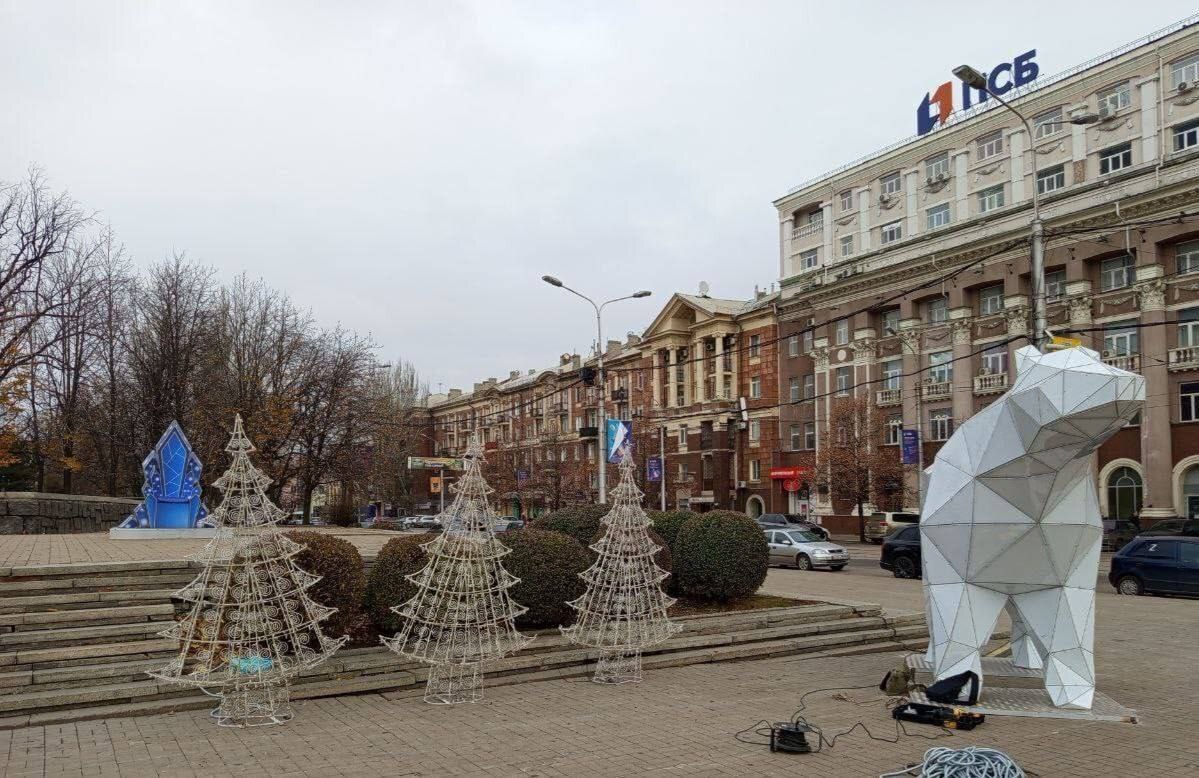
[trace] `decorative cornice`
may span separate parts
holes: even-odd
[[[952,340],[954,345],[970,345],[972,338],[973,323],[971,319],[959,319],[951,323]]]
[[[1160,278],[1150,280],[1137,284],[1136,291],[1139,298],[1139,306],[1142,311],[1162,311],[1165,307],[1165,282]]]
[[[1089,324],[1092,320],[1092,297],[1089,295],[1077,295],[1067,298],[1069,322],[1073,324]]]

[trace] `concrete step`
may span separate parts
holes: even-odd
[[[63,611],[101,607],[115,607],[144,604],[170,604],[176,588],[118,591],[86,591],[80,592],[68,591],[52,594],[44,594],[0,597],[0,615],[17,614],[38,611]]]
[[[0,595],[37,596],[84,591],[118,591],[153,589],[179,589],[195,578],[195,574],[188,571],[160,574],[138,574],[119,576],[102,575],[67,578],[12,578],[0,580]]]
[[[83,664],[96,664],[111,661],[128,661],[135,658],[145,658],[155,656],[169,656],[178,650],[178,641],[162,638],[52,647],[23,647],[19,650],[0,653],[0,671],[7,672],[64,667]]]
[[[169,603],[157,604],[61,610],[32,610],[22,613],[0,614],[0,636],[9,632],[53,630],[63,627],[90,625],[107,625],[153,621],[172,618],[175,614],[175,607]]]
[[[0,651],[20,650],[28,648],[79,647],[118,642],[143,640],[162,632],[168,626],[160,621],[144,621],[140,622],[73,627],[60,627],[48,629],[0,633]]]

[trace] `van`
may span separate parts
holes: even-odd
[[[886,536],[895,528],[919,523],[920,514],[900,512],[874,512],[867,517],[865,532],[867,540],[876,544],[881,544]]]

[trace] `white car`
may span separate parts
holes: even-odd
[[[834,543],[825,541],[813,532],[797,529],[787,529],[771,530],[763,530],[769,545],[769,563],[795,567],[800,570],[825,569],[836,571],[845,567],[851,559],[847,549]]]

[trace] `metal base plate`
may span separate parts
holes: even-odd
[[[114,528],[109,529],[109,539],[120,540],[161,540],[184,539],[210,539],[216,536],[218,532],[218,528],[186,528],[170,529],[148,528]]]
[[[1001,658],[983,656],[981,660],[983,682],[988,687],[1035,689],[1044,689],[1043,670],[1017,667],[1009,656]],[[906,658],[907,667],[915,671],[915,683],[930,685],[933,681],[931,665],[925,656],[913,654]]]
[[[982,690],[978,704],[971,706],[956,704],[951,707],[991,716],[1009,716],[1131,723],[1139,723],[1136,711],[1124,707],[1099,691],[1095,692],[1091,710],[1083,710],[1055,707],[1044,689],[988,687]],[[908,697],[913,703],[944,704],[930,701],[922,692],[913,692]]]

